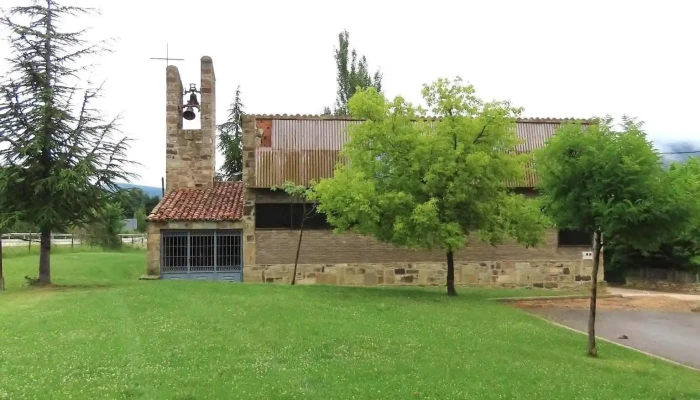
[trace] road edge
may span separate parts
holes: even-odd
[[[698,368],[688,365],[657,355],[626,345],[598,336],[596,336],[596,340],[599,340],[616,345],[620,347],[628,349],[669,363],[689,369],[696,372],[700,372],[700,368]],[[531,316],[539,319],[551,324],[559,327],[564,328],[573,332],[587,336],[587,332],[585,332],[556,322],[539,315],[528,313],[527,314]]]

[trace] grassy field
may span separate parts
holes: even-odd
[[[24,288],[24,275],[36,275],[36,256],[5,259],[8,292],[0,294],[0,399],[433,399],[699,399],[700,375],[607,343],[600,343],[600,359],[585,357],[585,337],[551,325],[515,309],[485,299],[495,296],[533,294],[533,291],[472,290],[462,289],[460,298],[447,298],[440,289],[301,287],[203,282],[137,281],[144,268],[144,252],[57,254],[53,259],[54,281],[76,286],[36,289]]]

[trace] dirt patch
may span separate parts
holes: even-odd
[[[700,306],[700,302],[696,301],[681,300],[664,296],[643,296],[638,297],[616,298],[606,298],[597,300],[597,310],[645,310],[668,311],[685,311],[689,312],[697,310]],[[590,299],[563,299],[551,300],[537,300],[513,302],[511,304],[519,308],[527,309],[538,308],[588,309],[590,304]]]
[[[111,287],[111,285],[101,284],[68,284],[70,285],[49,283],[50,284],[36,284],[28,285],[29,288],[40,291],[60,291],[78,289],[102,289]]]

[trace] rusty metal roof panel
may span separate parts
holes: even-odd
[[[344,162],[339,150],[300,150],[265,148],[257,148],[255,154],[255,165],[256,169],[255,182],[255,187],[264,188],[283,185],[286,181],[291,181],[297,184],[306,185],[312,180],[318,180],[332,177],[338,163]]]
[[[524,141],[516,147],[516,151],[521,152],[529,152],[544,147],[547,140],[553,136],[556,130],[561,125],[558,123],[528,123],[518,122],[516,126],[518,137]]]
[[[332,176],[338,163],[343,161],[339,153],[349,138],[347,127],[363,122],[345,117],[295,115],[256,116],[257,120],[263,118],[272,120],[271,135],[271,147],[260,147],[256,149],[255,158],[256,164],[255,187],[268,187],[281,185],[288,180],[301,184],[307,184],[311,180],[318,180]],[[553,136],[557,128],[564,122],[574,121],[574,119],[533,118],[518,120],[515,126],[517,135],[524,141],[516,147],[516,152],[527,153],[543,147],[548,139]],[[523,178],[508,185],[519,187],[536,187],[537,179],[534,165],[529,164]],[[586,124],[591,120],[577,120]]]
[[[301,150],[341,150],[344,145],[349,139],[347,128],[350,125],[355,125],[361,123],[361,121],[338,120],[272,120],[272,149],[278,149]]]
[[[349,139],[347,130],[348,126],[360,124],[361,121],[323,119],[312,119],[306,120],[296,119],[272,120],[272,149],[304,150],[341,150],[343,146]],[[516,127],[517,135],[524,141],[515,148],[520,152],[528,152],[543,147],[548,139],[553,136],[555,131],[562,124],[553,122],[539,122],[535,123],[529,122],[517,122]]]

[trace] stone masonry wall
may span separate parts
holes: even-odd
[[[403,285],[444,285],[446,281],[445,255],[439,251],[422,251],[397,248],[370,238],[352,234],[336,234],[323,230],[304,231],[297,278],[300,283],[312,283],[354,285],[398,284]],[[466,285],[526,286],[548,288],[567,288],[590,284],[593,261],[582,259],[582,252],[591,249],[583,247],[558,247],[556,229],[547,232],[546,243],[536,248],[527,249],[514,243],[494,247],[473,239],[470,246],[455,254],[456,283]],[[256,230],[256,264],[248,268],[244,274],[245,282],[276,282],[285,283],[291,281],[295,253],[299,232],[288,230]],[[597,278],[602,281],[604,277],[602,264]]]
[[[250,245],[247,241],[247,237],[251,236],[252,231],[245,221],[196,222],[182,222],[172,221],[170,222],[149,222],[147,228],[147,275],[156,276],[160,276],[160,242],[161,238],[160,233],[162,229],[204,229],[208,230],[219,229],[243,229],[243,261],[244,267],[254,265],[254,252],[246,251]]]
[[[243,123],[242,148],[242,160],[243,164],[242,173],[242,180],[249,188],[255,186],[255,150],[260,144],[262,133],[257,129],[255,118],[250,116],[245,116]],[[253,195],[248,197],[254,198],[255,196],[253,192],[250,193]]]
[[[199,116],[201,123],[201,129],[183,129],[183,85],[177,67],[171,65],[167,68],[166,117],[166,191],[179,188],[211,187],[214,181],[215,167],[215,137],[216,133],[215,78],[212,59],[206,56],[201,59],[200,105],[201,109]]]
[[[655,280],[640,278],[632,278],[628,277],[624,286],[633,289],[648,290],[668,292],[690,293],[695,294],[700,293],[700,283],[684,282],[674,282],[666,280]]]
[[[586,288],[590,286],[592,266],[592,262],[587,259],[577,261],[543,261],[539,262],[513,261],[455,262],[455,281],[456,285],[549,288]],[[446,285],[446,266],[444,262],[423,262],[409,263],[394,262],[390,263],[325,264],[299,264],[297,274],[297,283],[305,284],[360,285],[364,286],[383,285]],[[289,283],[293,274],[293,264],[277,264],[271,265],[259,264],[244,271],[244,282]],[[598,277],[599,282],[603,282],[603,271],[601,270]]]

